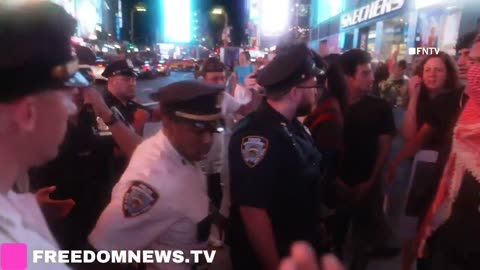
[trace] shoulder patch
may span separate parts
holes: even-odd
[[[124,195],[123,202],[123,211],[125,217],[135,217],[140,215],[148,211],[155,204],[159,197],[158,193],[150,186],[142,182],[138,181],[134,181],[128,189]]]
[[[247,136],[242,139],[241,147],[241,151],[243,159],[246,165],[250,168],[252,168],[259,164],[262,161],[266,154],[269,146],[269,141],[265,137],[257,136]]]

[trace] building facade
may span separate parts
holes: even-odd
[[[470,31],[478,30],[480,22],[480,6],[468,0],[368,0],[344,1],[340,3],[324,0],[314,0],[312,4],[310,21],[312,30],[310,37],[310,45],[322,54],[345,51],[354,48],[359,48],[369,51],[376,61],[387,61],[394,51],[398,50],[399,54],[398,58],[410,60],[411,56],[407,55],[409,47],[434,47],[451,54],[455,53],[455,44],[458,36]]]

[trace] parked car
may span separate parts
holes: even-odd
[[[183,60],[183,71],[191,72],[195,71],[196,63],[196,61],[192,59],[187,59]]]
[[[197,62],[193,59],[175,59],[170,62],[170,70],[177,71],[182,71],[186,72],[195,71],[196,63]]]
[[[169,64],[170,68],[170,70],[175,71],[182,71],[183,69],[183,62],[182,60],[174,59],[176,60],[171,60]]]

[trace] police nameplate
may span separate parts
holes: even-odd
[[[126,217],[135,217],[142,214],[146,212],[155,204],[159,197],[158,193],[151,187],[143,182],[135,181],[130,187],[127,191],[124,196],[123,203],[123,212]]]
[[[244,161],[248,167],[252,168],[259,164],[263,159],[268,149],[268,141],[266,138],[259,136],[249,136],[242,139],[241,150],[242,156]]]

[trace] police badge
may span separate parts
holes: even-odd
[[[159,197],[158,193],[154,189],[148,185],[142,182],[138,181],[134,181],[130,187],[127,191],[124,196],[123,203],[123,210],[125,217],[135,217],[142,214],[146,212],[155,204]]]
[[[252,168],[259,164],[263,159],[268,149],[269,142],[266,138],[259,136],[248,136],[242,139],[241,150],[242,156],[244,161],[249,168]]]

